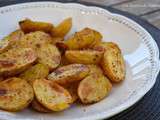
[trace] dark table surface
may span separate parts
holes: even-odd
[[[141,100],[134,105],[128,109],[108,119],[109,120],[160,120],[160,74],[157,78],[156,84],[154,86]],[[159,48],[160,46],[160,30],[152,25],[146,21],[138,17],[125,12],[120,11],[113,8],[104,6],[95,5],[93,6],[98,6],[106,9],[112,12],[124,15],[135,21],[145,28],[153,37],[156,41],[158,45]],[[12,4],[20,3],[25,2],[38,1],[36,0],[1,0],[0,3],[0,7]],[[55,0],[53,1],[68,2],[78,2],[77,0]],[[85,2],[79,2],[81,3],[87,5],[93,5],[93,4]],[[47,0],[50,1],[52,0]]]

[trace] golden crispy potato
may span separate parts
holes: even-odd
[[[72,64],[68,65],[61,67],[58,68],[50,74],[49,73],[48,79],[58,83],[62,85],[66,85],[72,82],[80,81],[81,80],[88,75],[89,71],[88,67],[86,65],[80,64]]]
[[[119,49],[118,45],[112,42],[102,42],[93,47],[93,50],[101,51],[104,52],[110,48],[115,48]]]
[[[91,64],[92,65],[87,65],[87,66],[89,69],[90,70],[89,75],[94,74],[99,74],[97,75],[103,74],[103,72],[101,68],[97,65]]]
[[[61,59],[61,55],[57,47],[51,44],[43,44],[45,45],[41,45],[39,48],[38,50],[37,48],[38,62],[43,64],[47,66],[48,66],[49,69],[52,70],[56,68],[60,63]]]
[[[123,56],[120,49],[119,49],[118,45],[117,45],[114,43],[107,43],[109,44],[105,44],[106,51],[105,52],[102,60],[101,65],[103,69],[104,73],[111,81],[115,82],[119,82],[125,79],[125,63],[123,57]]]
[[[8,38],[12,41],[17,41],[22,40],[20,39],[24,36],[24,32],[23,31],[18,29],[18,30],[13,31],[10,35],[9,33],[9,37],[11,38]]]
[[[1,40],[0,41],[0,53],[2,53],[8,50],[10,46],[10,43],[8,35],[7,37],[6,37]]]
[[[40,112],[44,113],[48,113],[52,112],[52,111],[43,106],[43,105],[36,100],[36,97],[31,103],[32,108],[37,111]]]
[[[78,82],[74,82],[69,84],[63,87],[66,89],[67,89],[72,97],[72,102],[73,102],[77,101],[78,97],[77,91],[79,83],[79,80]]]
[[[100,33],[92,29],[88,28],[84,28],[84,29],[78,32],[77,32],[71,37],[69,39],[65,41],[64,41],[63,45],[64,44],[68,47],[66,48],[74,50],[76,49],[89,48],[94,46],[94,45],[99,43],[100,40],[101,42],[102,37]]]
[[[43,79],[39,79],[38,81],[38,79],[33,82],[33,87],[35,94],[36,97],[39,102],[44,106],[50,110],[55,111],[61,111],[69,107],[71,102],[72,102],[72,98],[68,91],[62,87],[55,83],[54,82]]]
[[[23,31],[19,30],[17,30],[13,32],[4,38],[0,41],[0,53],[4,52],[12,47],[16,44],[16,42],[20,40],[24,35]]]
[[[70,64],[68,60],[66,59],[65,55],[62,55],[61,57],[61,61],[60,66],[70,65],[68,64]]]
[[[26,33],[38,31],[41,31],[49,33],[54,27],[53,24],[45,22],[33,21],[29,19],[26,19],[19,22],[19,24],[20,28]]]
[[[64,38],[62,37],[53,37],[52,39],[52,43],[55,45],[60,42],[64,41]]]
[[[39,49],[37,48],[41,47],[41,45],[47,44],[52,42],[52,39],[50,35],[41,31],[35,31],[37,32],[32,32],[25,35],[21,40],[19,44],[19,46],[24,47],[29,47],[35,49]]]
[[[33,66],[28,69],[22,73],[21,73],[19,77],[26,80],[31,84],[32,84],[35,79],[42,79],[48,76],[49,72],[49,68],[46,66],[42,64],[37,64]]]
[[[18,48],[16,49],[11,49],[4,53],[0,54],[0,75],[3,76],[9,76],[17,74],[25,70],[29,67],[30,67],[30,66],[37,58],[36,53],[30,48],[22,48],[18,49]]]
[[[101,100],[106,96],[108,95],[111,90],[112,86],[112,85],[108,79],[103,75],[91,74],[93,75],[90,75],[83,79],[79,84],[78,91],[78,95],[81,101],[81,102],[86,104],[88,103],[92,103],[97,102]]]
[[[27,107],[32,100],[34,96],[33,90],[31,86],[24,80],[19,78],[10,78],[1,82],[0,83],[0,108],[4,110],[11,111],[19,111]]]
[[[65,56],[67,60],[71,63],[75,63],[86,64],[98,64],[100,62],[103,55],[103,52],[92,50],[68,50],[65,52]]]
[[[93,48],[101,43],[102,39],[102,37],[101,33],[100,33],[97,31],[93,30],[94,37],[94,41],[89,45],[89,48]]]
[[[64,37],[70,30],[72,26],[72,18],[68,18],[64,20],[63,20],[60,24],[51,30],[51,35],[54,37]]]
[[[56,42],[55,46],[56,45],[59,49],[62,53],[62,54],[66,52],[65,51],[69,48],[68,47],[65,43],[65,41],[59,41],[60,42]]]

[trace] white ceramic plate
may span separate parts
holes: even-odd
[[[103,34],[103,40],[116,42],[121,48],[125,58],[127,68],[127,72],[125,81],[118,85],[114,85],[113,89],[111,93],[108,97],[101,101],[95,104],[91,105],[84,106],[80,105],[74,105],[69,109],[62,112],[57,112],[50,114],[44,114],[35,112],[27,109],[21,112],[15,113],[11,113],[3,111],[0,111],[0,119],[3,120],[68,120],[91,120],[98,119],[107,118],[116,114],[126,109],[135,103],[147,93],[153,86],[156,80],[157,75],[159,71],[159,53],[158,48],[155,42],[149,33],[143,28],[139,25],[133,21],[123,16],[116,14],[110,13],[109,11],[96,7],[89,7],[82,5],[73,3],[69,3],[45,2],[36,2],[32,3],[27,3],[9,6],[0,8],[0,39],[18,27],[17,22],[27,17],[36,20],[47,21],[56,24],[62,20],[67,17],[73,17],[73,26],[72,30],[70,34],[85,27],[90,27],[95,29],[99,31]]]

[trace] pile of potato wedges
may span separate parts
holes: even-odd
[[[125,63],[120,49],[117,44],[110,42],[103,42],[101,33],[91,28],[85,28],[76,32],[69,37],[65,37],[69,32],[72,27],[72,18],[67,18],[59,24],[55,26],[51,23],[29,20],[31,19],[25,19],[19,22],[19,29],[11,33],[0,41],[0,109],[8,111],[19,111],[28,107],[40,112],[48,113],[56,111],[61,111],[70,107],[74,102],[79,101],[83,104],[89,104],[101,101],[103,99],[109,94],[112,88],[112,84],[122,82],[125,78]]]

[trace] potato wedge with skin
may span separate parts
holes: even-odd
[[[10,43],[8,35],[7,37],[6,37],[1,40],[0,41],[0,53],[2,53],[8,50],[10,46]]]
[[[65,43],[64,44],[68,47],[66,48],[73,50],[87,48],[92,48],[95,44],[99,43],[100,40],[101,42],[102,36],[99,32],[98,32],[92,29],[88,28],[85,28],[81,30],[82,31],[77,32],[67,40],[63,42]]]
[[[65,53],[66,50],[68,50],[68,46],[66,45],[65,41],[58,41],[60,42],[56,42],[56,44],[55,44],[58,48],[61,52],[62,50],[62,53]]]
[[[38,57],[38,62],[45,65],[51,70],[56,69],[54,68],[58,67],[59,64],[60,66],[61,56],[61,55],[58,49],[55,45],[49,44],[44,44],[40,46],[38,50],[37,48],[37,52],[36,50]]]
[[[79,81],[81,80],[88,75],[89,71],[88,67],[86,65],[80,64],[71,64],[69,65],[68,65],[61,67],[58,68],[50,74],[49,73],[48,79],[53,81],[59,84],[63,85],[67,85],[73,82]]]
[[[39,102],[44,106],[50,110],[55,111],[61,111],[68,108],[69,107],[71,102],[72,102],[72,98],[68,91],[59,85],[51,81],[50,81],[43,79],[38,79],[40,80],[35,80],[33,83],[33,87],[35,94],[36,97]]]
[[[70,64],[68,60],[66,59],[65,55],[62,55],[61,57],[61,61],[60,66],[70,65],[68,64]]]
[[[113,82],[119,82],[125,79],[125,62],[123,58],[123,56],[120,49],[119,49],[118,45],[117,45],[113,43],[109,43],[105,52],[101,63],[101,66],[103,70],[105,75]]]
[[[103,75],[91,74],[93,75],[90,75],[83,79],[79,84],[78,91],[78,95],[82,103],[86,104],[90,103],[94,103],[99,101],[101,100],[108,95],[111,90],[112,86],[112,85],[108,79]]]
[[[31,84],[32,84],[35,79],[42,79],[48,76],[49,72],[49,68],[45,65],[39,63],[29,68],[25,71],[22,73],[21,73],[19,77],[26,80]]]
[[[86,64],[98,64],[101,60],[101,59],[103,56],[103,52],[92,50],[69,50],[65,52],[65,56],[67,60],[71,63],[75,63]]]
[[[19,30],[17,30],[13,32],[7,36],[3,38],[0,42],[0,53],[4,52],[9,49],[15,46],[16,42],[20,40],[24,35],[23,31]]]
[[[47,44],[52,42],[52,39],[50,35],[44,32],[40,31],[35,31],[37,32],[32,32],[27,34],[23,37],[19,43],[19,47],[20,46],[24,48],[25,47],[29,47],[35,49],[33,50],[37,49],[42,45]]]
[[[94,41],[89,45],[89,48],[93,48],[101,43],[103,37],[102,36],[100,32],[93,30],[94,37]]]
[[[72,102],[73,102],[77,101],[78,97],[77,88],[78,90],[79,80],[78,82],[74,82],[63,87],[66,89],[67,89],[72,97]]]
[[[32,87],[24,80],[19,78],[17,78],[13,77],[15,78],[10,78],[1,82],[0,83],[0,109],[6,110],[9,111],[19,111],[27,107],[33,99],[34,95]]]
[[[112,42],[102,42],[98,44],[96,45],[98,46],[94,46],[93,49],[99,51],[103,51],[104,52],[110,48],[115,48],[120,50],[117,44],[116,44]]]
[[[31,105],[33,109],[39,112],[45,113],[49,113],[52,112],[52,111],[43,106],[43,105],[36,100],[36,98],[32,101]]]
[[[64,38],[62,37],[54,37],[52,38],[52,42],[55,46],[58,42],[60,42],[64,41]]]
[[[99,75],[103,74],[103,72],[101,68],[97,65],[91,64],[92,65],[87,65],[87,66],[89,69],[90,70],[89,75],[94,74],[98,74]]]
[[[36,61],[37,57],[35,51],[32,50],[34,49],[28,48],[18,48],[20,49],[16,48],[18,49],[11,49],[4,53],[0,54],[0,75],[3,76],[12,76],[17,74],[25,70],[30,67],[30,65]]]
[[[48,33],[54,28],[53,24],[45,22],[35,21],[33,21],[29,19],[26,19],[19,22],[19,24],[20,28],[26,33],[38,31],[42,31]]]
[[[51,35],[54,37],[64,37],[70,30],[72,26],[72,17],[71,19],[70,17],[66,19],[61,22],[61,23],[51,30]]]

